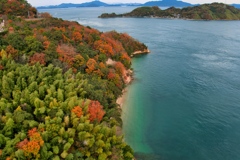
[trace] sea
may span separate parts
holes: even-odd
[[[76,21],[83,25],[92,27],[104,32],[114,30],[118,32],[127,33],[136,39],[146,44],[151,51],[150,54],[137,57],[132,59],[132,67],[134,70],[134,81],[128,86],[122,113],[124,137],[125,141],[134,149],[137,160],[240,160],[240,21],[203,21],[172,19],[148,18],[113,18],[101,19],[97,17],[103,13],[127,13],[136,7],[98,7],[96,8],[82,8],[48,9],[40,10],[40,12],[48,12],[57,17],[67,20]]]

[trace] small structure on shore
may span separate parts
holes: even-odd
[[[0,32],[3,32],[4,31],[5,23],[4,18],[0,24]]]

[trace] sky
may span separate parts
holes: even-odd
[[[66,3],[74,3],[81,4],[79,3],[90,2],[94,0],[27,0],[31,5],[35,7],[40,6],[57,5],[57,4]],[[182,0],[182,1],[194,4],[212,3],[213,2],[221,2],[229,4],[234,4],[232,3],[240,4],[240,0]],[[111,4],[112,3],[136,3],[134,2],[140,3],[144,3],[148,1],[155,1],[153,0],[100,0],[100,1]]]

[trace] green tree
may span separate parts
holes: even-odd
[[[27,36],[25,39],[25,40],[27,47],[27,49],[26,47],[28,53],[30,54],[28,55],[32,55],[37,52],[41,52],[43,48],[43,46],[41,42],[37,41],[35,37],[31,36]]]

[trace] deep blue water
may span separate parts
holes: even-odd
[[[119,32],[126,32],[140,41],[145,43],[151,51],[151,54],[133,59],[133,66],[135,73],[135,81],[129,86],[123,113],[125,139],[134,149],[140,159],[179,160],[240,160],[240,43],[240,21],[196,21],[141,18],[125,18],[101,19],[95,18],[103,12],[109,12],[124,13],[134,9],[130,7],[120,8],[80,8],[44,10],[49,12],[53,15],[65,19],[77,21],[82,24],[104,31],[115,30]]]

